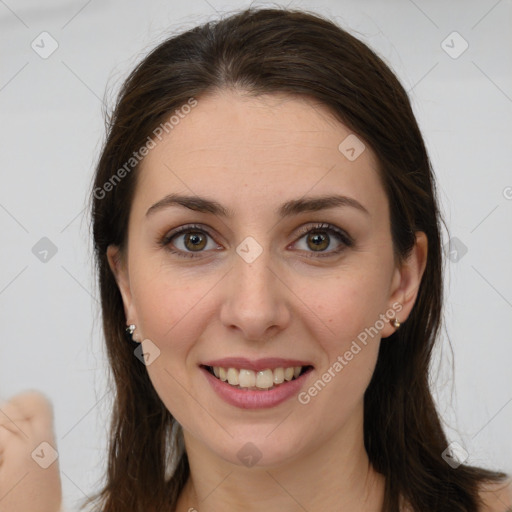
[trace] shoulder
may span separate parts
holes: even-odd
[[[494,482],[491,483],[487,482],[481,486],[480,495],[483,502],[483,507],[481,512],[512,512],[512,479],[510,477],[500,483]]]

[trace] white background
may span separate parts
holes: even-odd
[[[104,463],[109,405],[106,362],[103,346],[86,206],[86,199],[104,133],[102,103],[105,98],[109,106],[122,80],[141,57],[168,35],[245,6],[250,2],[213,0],[163,1],[115,1],[1,0],[0,5],[0,231],[0,400],[31,387],[45,392],[54,402],[58,445],[66,506],[72,511],[80,499],[97,489]],[[450,438],[466,448],[470,463],[512,472],[512,270],[512,158],[512,61],[511,0],[436,1],[408,0],[360,1],[289,1],[289,6],[308,8],[333,19],[368,44],[390,64],[408,90],[438,178],[442,206],[450,232],[468,248],[457,263],[447,261],[446,327],[453,348],[455,371],[446,334],[442,337],[432,377],[434,392]],[[44,60],[30,46],[45,30],[59,43],[56,51]],[[31,250],[42,237],[50,238],[58,252],[44,263]],[[466,40],[468,49],[455,59]],[[452,57],[441,46],[451,45]]]

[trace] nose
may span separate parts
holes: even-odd
[[[221,321],[226,328],[235,331],[239,331],[239,337],[251,341],[265,341],[274,336],[287,327],[290,321],[290,311],[288,301],[290,292],[279,272],[273,269],[269,251],[265,249],[255,260],[249,263],[240,256],[235,253],[233,267],[226,277],[227,281],[224,298],[221,309]]]

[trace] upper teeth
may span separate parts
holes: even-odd
[[[275,384],[282,384],[285,380],[289,381],[299,376],[302,370],[302,365],[297,367],[277,368],[273,370],[267,369],[256,372],[252,370],[231,368],[213,367],[213,371],[216,377],[223,381],[227,381],[230,385],[246,388],[256,387],[262,389],[266,389],[270,388]]]

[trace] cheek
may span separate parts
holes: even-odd
[[[311,411],[311,415],[305,414],[313,424],[310,430],[316,430],[327,435],[338,430],[340,426],[344,424],[352,418],[355,410],[363,405],[364,394],[371,380],[377,359],[378,349],[378,340],[374,344],[363,349],[358,354],[354,355],[352,360],[343,362],[337,361],[340,366],[333,364],[319,372],[317,379],[311,382],[310,386],[306,388],[300,397],[304,412]]]
[[[334,428],[347,420],[362,401],[375,369],[381,340],[379,318],[381,301],[354,290],[350,293],[346,292],[328,304],[331,322],[328,323],[330,331],[329,335],[318,336],[317,340],[325,356],[320,367],[316,369],[315,376],[300,398],[300,403],[316,411],[315,416],[325,422],[318,421],[318,428],[322,429],[328,424]]]
[[[322,416],[336,422],[342,421],[357,405],[361,400],[373,374],[377,360],[380,343],[380,332],[384,325],[379,315],[385,312],[387,301],[386,280],[382,273],[372,272],[367,266],[367,271],[362,273],[340,274],[323,287],[316,285],[308,289],[308,302],[315,315],[310,315],[311,321],[316,323],[318,330],[313,334],[324,353],[321,366],[311,387],[305,391],[304,401],[316,401],[315,407],[323,411]],[[332,407],[333,403],[340,406]]]
[[[211,286],[209,279],[201,279],[193,275],[193,270],[188,273],[180,272],[166,268],[159,261],[138,267],[138,272],[134,274],[132,289],[134,293],[134,302],[143,335],[152,340],[163,348],[171,342],[176,350],[180,350],[184,332],[188,338],[193,337],[194,332],[199,330],[200,326],[201,311],[204,306],[204,297]]]
[[[147,367],[147,372],[155,390],[166,407],[187,431],[199,435],[197,428],[198,422],[193,418],[205,413],[199,406],[196,411],[193,407],[196,402],[190,393],[190,369],[187,365],[189,353],[204,329],[205,301],[200,301],[208,289],[207,284],[197,279],[193,280],[196,287],[191,282],[185,283],[176,272],[171,273],[157,266],[155,272],[150,276],[149,269],[139,274],[133,283],[136,299],[137,316],[141,327],[141,333],[158,347],[158,356]]]
[[[302,296],[310,311],[314,312],[315,316],[309,315],[325,327],[324,331],[334,337],[334,339],[346,342],[350,339],[354,339],[367,328],[374,326],[380,314],[384,312],[387,305],[387,282],[382,275],[367,270],[366,272],[356,273],[342,273],[320,282],[310,282],[298,291],[297,295]]]

